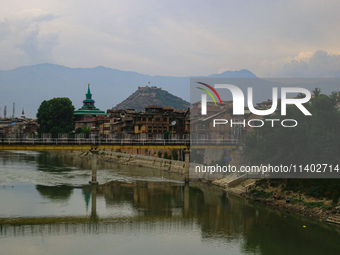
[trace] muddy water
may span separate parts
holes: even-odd
[[[160,254],[318,254],[340,254],[340,227],[322,224],[304,217],[266,207],[229,194],[215,187],[204,185],[194,185],[184,186],[180,176],[152,169],[121,166],[103,162],[99,163],[98,178],[100,183],[111,183],[94,188],[87,184],[91,177],[91,164],[88,160],[54,153],[40,152],[14,152],[0,151],[0,254]]]

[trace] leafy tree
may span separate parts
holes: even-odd
[[[77,134],[78,134],[82,133],[83,129],[80,127],[76,129],[75,132]]]
[[[52,133],[52,137],[57,137],[59,133],[68,133],[74,130],[73,115],[75,109],[70,99],[65,97],[63,98],[54,98],[50,100],[46,100],[42,102],[38,110],[37,117],[39,125],[40,125],[38,129],[39,134],[46,133]]]
[[[84,134],[87,139],[90,135],[91,131],[90,127],[84,127],[82,128],[80,127],[76,129],[75,133],[78,134]]]
[[[328,96],[321,94],[321,90],[317,88],[313,91],[314,95],[310,102],[303,105],[311,112],[312,116],[306,116],[298,109],[294,106],[287,107],[287,115],[283,117],[277,113],[270,117],[273,119],[294,119],[298,121],[298,125],[293,128],[285,128],[278,124],[273,128],[269,125],[256,129],[246,135],[244,141],[244,149],[245,153],[249,158],[250,163],[258,165],[262,163],[274,165],[287,165],[291,164],[302,165],[307,165],[311,163],[326,163],[334,165],[339,165],[340,145],[340,111],[336,108],[337,98],[336,92]],[[285,185],[285,190],[291,190],[300,191],[315,197],[331,197],[336,205],[340,196],[340,179],[287,179],[282,181]],[[300,94],[299,97],[304,97]]]
[[[178,160],[178,155],[179,157],[177,150],[176,149],[172,149],[171,154],[172,152],[172,159],[174,160]]]
[[[282,127],[277,120],[275,127],[271,127],[271,125],[266,125],[260,128],[256,128],[245,137],[244,141],[245,151],[250,160],[250,163],[257,164],[266,163],[279,165],[280,164],[296,164],[319,163],[327,162],[328,163],[338,163],[340,152],[340,111],[336,108],[337,98],[335,92],[328,96],[320,93],[320,89],[315,89],[313,98],[307,103],[304,106],[311,112],[312,116],[305,116],[296,106],[287,106],[287,116],[282,116],[278,114],[274,114],[270,119],[295,119],[298,123],[297,127],[291,128]]]
[[[163,135],[164,140],[165,139],[169,139],[169,135],[172,133],[170,131],[166,131]]]

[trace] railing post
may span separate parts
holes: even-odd
[[[185,165],[185,171],[184,175],[185,179],[184,180],[185,184],[188,184],[189,182],[190,168],[190,164],[189,157],[190,151],[189,149],[185,149],[184,151]]]

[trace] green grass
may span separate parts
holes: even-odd
[[[249,194],[255,197],[260,198],[268,198],[274,195],[273,194],[272,192],[266,192],[262,190],[253,189],[251,190],[250,190]]]

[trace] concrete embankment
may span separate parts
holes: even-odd
[[[231,176],[226,178],[214,180],[213,179],[212,184],[223,188],[229,192],[240,195],[248,192],[249,188],[254,185],[254,184],[256,180],[254,179],[247,179],[240,177],[235,176]]]
[[[183,161],[179,161],[166,159],[147,156],[139,155],[132,155],[124,153],[115,152],[107,151],[99,151],[98,156],[98,160],[101,160],[114,163],[123,165],[140,166],[147,167],[169,172],[173,172],[177,173],[184,174],[185,169],[185,165]],[[77,152],[76,155],[82,157],[90,157],[92,156],[90,152]]]
[[[255,189],[255,179],[244,179],[235,175],[230,175],[225,178],[219,179],[195,179],[190,181],[195,182],[203,182],[218,186],[231,193],[241,195],[251,200],[261,202],[274,207],[288,211],[292,211],[307,215],[323,221],[327,221],[340,224],[340,217],[335,219],[334,217],[340,213],[340,206],[336,207],[331,210],[327,210],[319,208],[310,208],[300,203],[285,203],[285,200],[275,200],[271,198],[260,198],[254,197],[248,193],[250,190]],[[99,151],[97,159],[118,164],[135,166],[140,167],[147,167],[164,171],[182,174],[184,175],[185,169],[185,165],[183,161],[179,161],[153,157],[138,155],[132,155],[124,153],[105,151]],[[73,152],[74,155],[81,157],[93,158],[91,152],[79,152]],[[274,191],[274,193],[280,194],[278,189]],[[291,197],[294,197],[294,194],[290,194]]]
[[[182,161],[172,160],[161,158],[139,155],[132,155],[125,153],[107,151],[101,150],[103,151],[99,151],[97,159],[117,164],[135,166],[140,166],[147,167],[160,170],[174,173],[178,173],[184,175],[185,171],[185,163]],[[254,183],[255,180],[251,179],[244,179],[240,178],[235,175],[232,175],[222,179],[217,179],[199,178],[191,179],[192,182],[198,182],[209,183],[220,187],[232,193],[239,195],[247,191],[248,186]],[[91,152],[88,151],[84,152],[75,152],[75,155],[81,157],[86,157],[91,158],[92,156]],[[190,164],[190,171],[194,171],[194,166]]]

